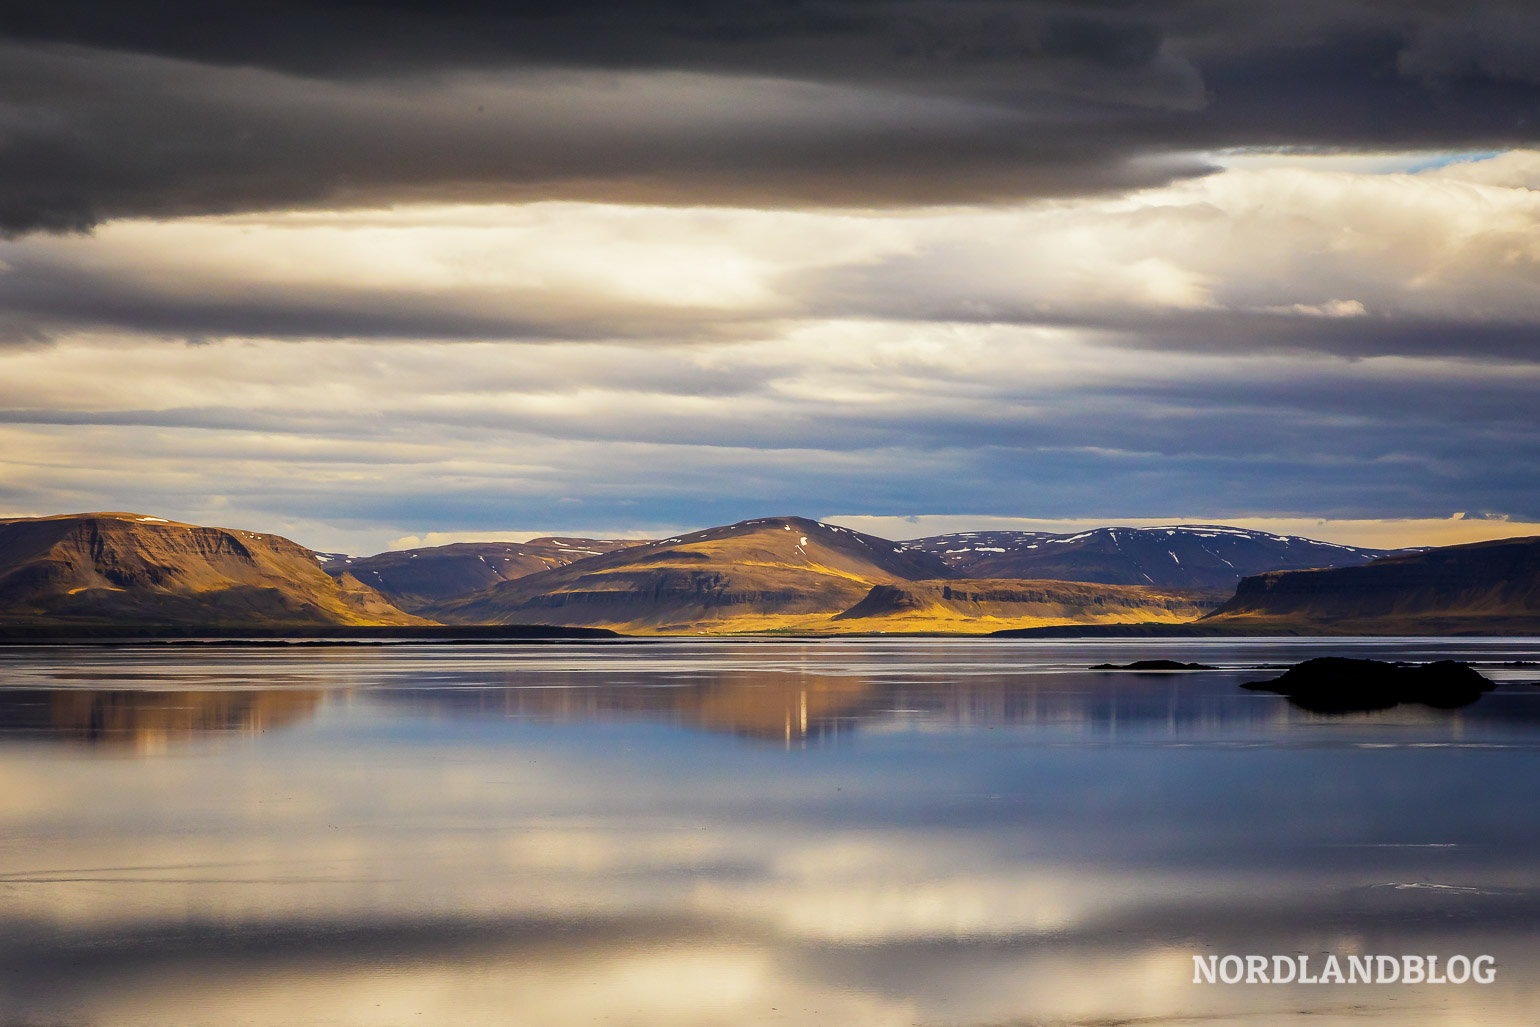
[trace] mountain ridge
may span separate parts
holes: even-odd
[[[589,557],[640,544],[650,540],[621,540],[555,536],[545,536],[521,543],[499,542],[470,542],[386,552],[366,557],[318,553],[324,570],[336,578],[348,573],[379,591],[402,609],[414,613],[431,605],[488,588],[497,583],[565,565]]]
[[[902,545],[938,556],[963,576],[983,578],[1046,579],[1163,587],[1234,588],[1243,577],[1266,571],[1361,564],[1396,551],[1356,547],[1223,525],[1183,524],[1140,527],[1107,526],[1074,533],[1023,531],[991,531],[955,533],[905,541]]]
[[[471,597],[427,607],[425,614],[454,623],[508,623],[521,616],[557,625],[579,624],[634,631],[761,630],[784,626],[798,618],[831,616],[863,599],[873,585],[953,576],[944,563],[925,554],[910,554],[891,541],[842,527],[793,516],[750,519],[622,549],[495,585]]]

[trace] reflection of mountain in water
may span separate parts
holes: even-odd
[[[314,715],[324,693],[319,690],[219,690],[182,691],[57,689],[0,691],[0,735],[48,736],[97,743],[128,743],[142,749],[154,749],[173,739],[217,732],[260,732],[298,723]]]
[[[707,673],[643,673],[596,681],[593,675],[548,671],[476,676],[429,687],[372,687],[356,693],[406,716],[442,716],[566,724],[650,722],[768,741],[810,741],[859,730],[1026,728],[1048,738],[1152,740],[1279,736],[1332,721],[1360,721],[1374,730],[1438,728],[1456,731],[1540,723],[1540,706],[1526,690],[1500,690],[1457,712],[1406,704],[1386,711],[1333,715],[1314,713],[1238,687],[1248,673],[1220,672],[1164,676],[1073,672],[945,678],[823,674],[725,669]],[[260,732],[294,725],[314,716],[326,691],[317,689],[145,690],[139,689],[0,690],[0,739],[47,737],[101,743],[127,743],[152,751],[172,739],[221,732]]]
[[[424,713],[565,723],[653,721],[765,740],[808,740],[854,730],[906,725],[990,728],[997,726],[1028,727],[1059,735],[1099,737],[1198,738],[1222,734],[1273,735],[1320,721],[1320,716],[1240,690],[1233,674],[1186,675],[1153,681],[1147,676],[1072,673],[924,680],[860,676],[725,671],[674,679],[595,682],[591,677],[548,673],[509,675],[499,684],[370,692],[377,701],[409,704]],[[1415,707],[1362,715],[1384,728],[1450,723],[1451,714]],[[1496,694],[1459,715],[1476,719],[1509,720],[1529,712],[1528,707]]]
[[[479,716],[570,723],[596,723],[650,720],[763,739],[799,739],[821,736],[854,724],[882,705],[883,688],[870,678],[853,676],[803,675],[725,671],[682,682],[626,680],[594,684],[591,677],[575,678],[557,673],[508,675],[509,685],[427,688],[370,693],[372,698],[392,703],[406,703],[421,711],[461,716]]]

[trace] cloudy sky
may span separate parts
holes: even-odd
[[[1540,12],[1521,0],[1143,0],[528,0],[92,3],[14,0],[0,9],[0,515],[119,509],[283,532],[313,546],[363,552],[409,543],[550,531],[645,535],[782,512],[824,517],[902,537],[973,527],[1201,520],[1279,527],[1339,540],[1400,545],[1540,531]]]

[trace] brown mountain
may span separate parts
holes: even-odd
[[[424,614],[451,623],[528,623],[601,626],[630,631],[659,632],[795,629],[827,624],[829,618],[861,602],[875,585],[951,577],[948,567],[928,554],[905,551],[891,541],[803,518],[780,517],[751,520],[602,554],[566,566],[498,584],[477,595],[424,608]]]
[[[327,558],[322,567],[336,578],[349,574],[383,594],[402,609],[415,612],[432,605],[478,592],[503,582],[558,567],[589,557],[641,544],[639,540],[602,540],[582,538],[542,537],[523,543],[465,543],[384,553],[369,557],[354,558],[336,554],[316,554]]]
[[[840,630],[989,632],[1002,629],[1065,624],[1136,623],[1182,623],[1192,621],[1218,608],[1229,593],[1215,590],[1165,588],[1047,580],[970,579],[961,581],[924,581],[874,586],[864,600],[833,618]]]
[[[1048,581],[961,580],[937,558],[884,539],[802,518],[783,517],[751,520],[592,557],[570,565],[498,584],[480,594],[424,608],[425,614],[454,623],[531,623],[598,626],[648,633],[790,630],[802,632],[929,631],[980,632],[1009,627],[1067,623],[1188,622],[1221,605],[1228,592]]]
[[[281,536],[238,530],[198,526],[138,514],[115,512],[0,520],[0,624],[12,629],[129,627],[216,628],[340,625],[401,625],[426,623],[392,605],[382,595],[348,575],[336,579],[323,572],[313,552]]]
[[[1247,631],[1352,634],[1540,634],[1540,537],[1526,537],[1440,548],[1385,557],[1359,567],[1269,573],[1243,579],[1231,600],[1200,623],[1204,627]]]

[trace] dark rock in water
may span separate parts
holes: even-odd
[[[1276,679],[1244,684],[1244,688],[1271,691],[1287,696],[1295,705],[1316,712],[1350,712],[1388,709],[1401,703],[1418,703],[1442,709],[1454,709],[1474,702],[1496,686],[1467,664],[1448,660],[1418,665],[1388,663],[1372,660],[1329,657],[1308,660],[1292,667]]]
[[[1156,660],[1139,660],[1125,665],[1103,664],[1094,665],[1088,669],[1095,670],[1154,671],[1211,670],[1216,668],[1198,663],[1187,663],[1158,659]]]

